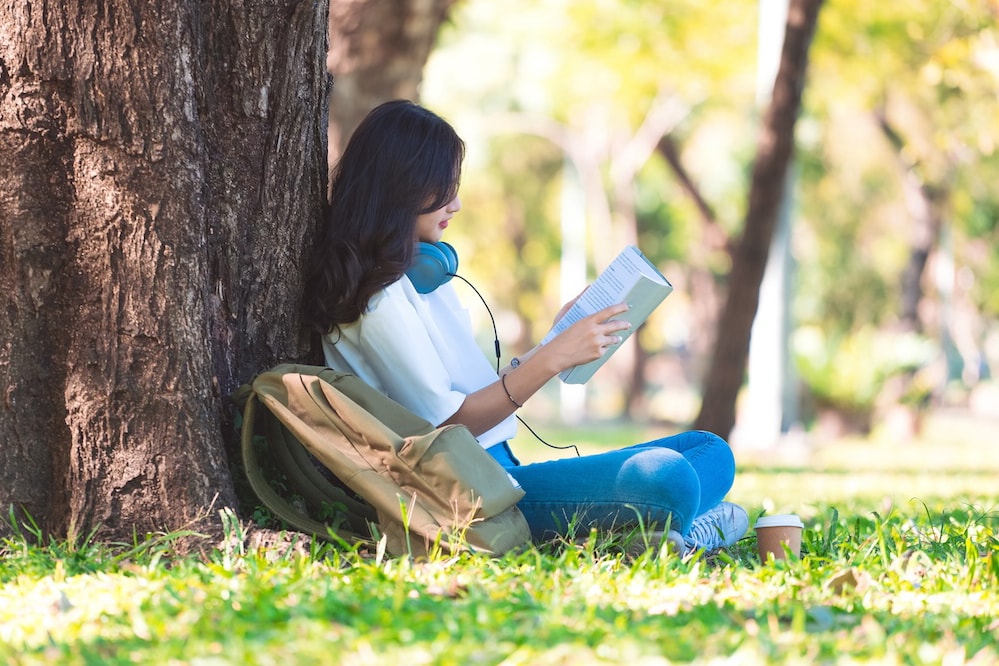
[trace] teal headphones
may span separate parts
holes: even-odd
[[[454,248],[446,242],[441,241],[434,243],[418,242],[413,261],[406,274],[419,294],[426,294],[432,292],[455,276],[458,268],[458,257]]]

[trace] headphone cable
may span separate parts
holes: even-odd
[[[468,285],[472,289],[482,302],[489,317],[494,335],[494,347],[496,359],[496,372],[499,374],[501,360],[501,348],[498,335],[498,329],[495,318],[486,300],[476,287],[466,278],[458,274],[449,272],[445,275],[458,278]],[[543,438],[522,418],[518,414],[514,414],[518,421],[526,427],[531,434],[543,444],[553,449],[560,450],[573,449],[577,457],[581,457],[579,450],[575,444],[561,445],[555,445],[548,442]]]

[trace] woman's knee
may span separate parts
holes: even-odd
[[[651,448],[637,451],[621,465],[616,480],[616,495],[622,503],[661,507],[678,516],[683,523],[691,520],[697,509],[701,493],[700,482],[697,473],[680,453],[667,449]]]
[[[726,440],[714,433],[707,431],[694,431],[703,437],[702,449],[706,458],[710,459],[710,465],[717,479],[727,481],[729,485],[734,482],[736,463],[732,448]]]
[[[732,488],[735,479],[736,463],[732,449],[726,441],[715,434],[704,431],[694,431],[691,435],[699,439],[697,445],[686,450],[685,455],[698,476],[701,484],[701,504],[699,512],[710,508],[722,500]]]

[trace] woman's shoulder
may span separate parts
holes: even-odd
[[[367,306],[358,323],[366,320],[381,318],[387,316],[395,316],[405,312],[411,312],[419,308],[419,296],[409,283],[407,279],[405,277],[388,285],[377,292],[369,299]]]
[[[371,334],[372,330],[395,330],[404,331],[413,320],[411,319],[414,309],[400,280],[383,288],[371,296],[364,311],[357,320],[338,327],[339,331],[331,341],[335,343],[342,340],[357,341]]]
[[[412,303],[419,297],[405,276],[386,286],[372,296],[368,303],[367,311],[370,312],[386,306],[392,306],[404,303]]]
[[[413,313],[422,318],[433,317],[431,313],[439,311],[441,307],[448,310],[460,309],[460,304],[454,291],[450,284],[446,284],[427,294],[419,294],[408,279],[404,276],[381,290],[370,299],[365,313],[362,318],[397,315],[401,312]]]

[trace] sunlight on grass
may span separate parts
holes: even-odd
[[[469,664],[600,664],[728,661],[741,664],[831,662],[848,655],[853,662],[890,663],[985,663],[998,658],[989,636],[996,628],[999,552],[996,517],[964,513],[936,517],[934,523],[893,516],[860,518],[826,509],[810,523],[801,561],[759,564],[749,538],[724,555],[680,559],[646,553],[630,559],[597,536],[575,546],[555,545],[493,559],[473,555],[414,563],[403,559],[379,562],[360,553],[324,549],[305,556],[222,552],[206,561],[183,560],[171,567],[105,563],[109,570],[69,575],[57,565],[50,575],[3,577],[0,657],[7,663],[230,663]]]
[[[760,563],[751,534],[726,552],[678,557],[634,548],[636,540],[595,536],[574,544],[550,544],[497,558],[469,555],[416,562],[374,557],[374,550],[313,545],[311,551],[248,549],[235,540],[202,558],[172,558],[169,536],[122,548],[80,541],[37,546],[32,532],[0,542],[0,662],[12,664],[299,664],[559,664],[772,663],[983,664],[999,662],[993,638],[999,627],[999,498],[991,459],[959,449],[987,445],[962,438],[901,445],[888,442],[842,442],[833,453],[823,447],[766,460],[744,455],[732,498],[745,504],[751,513],[794,511],[806,522],[801,559]],[[234,536],[242,528],[229,521]]]

